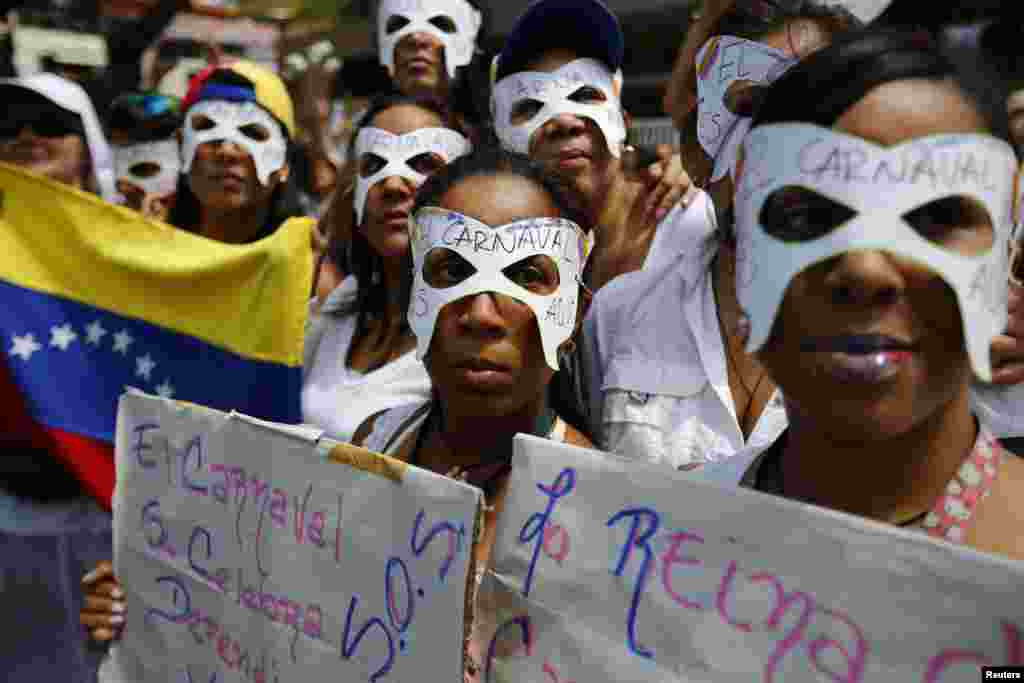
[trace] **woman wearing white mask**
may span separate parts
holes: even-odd
[[[304,420],[323,429],[334,439],[350,442],[357,427],[370,415],[405,404],[421,402],[429,397],[430,383],[425,367],[414,355],[415,339],[400,302],[400,290],[408,265],[405,260],[409,245],[407,226],[415,192],[425,179],[472,148],[467,139],[448,126],[448,116],[431,101],[388,96],[372,103],[353,139],[353,163],[357,172],[352,195],[351,223],[358,226],[350,235],[335,235],[330,252],[333,261],[350,274],[321,304],[308,329],[305,350],[303,401]]]
[[[585,436],[563,421],[549,403],[550,383],[558,367],[558,351],[574,343],[581,292],[580,281],[591,243],[569,193],[561,184],[523,156],[487,148],[455,162],[426,182],[417,196],[411,227],[412,267],[408,317],[433,385],[431,401],[377,415],[357,431],[355,443],[467,482],[484,490],[487,509],[476,556],[477,583],[486,567],[506,489],[515,433],[525,433],[582,446],[592,445]],[[467,641],[466,680],[477,680],[483,653],[475,637]],[[467,628],[480,624],[471,614]]]
[[[715,120],[749,128],[749,115],[737,116],[726,105],[751,115],[772,80],[859,23],[840,6],[803,2],[795,15],[758,0],[737,0],[711,24],[698,24],[687,40],[700,48],[688,52],[694,58],[687,145],[697,148],[704,164],[694,174],[710,177],[718,159],[729,157],[733,162],[719,164],[722,175],[711,187],[717,211],[708,218],[719,227],[708,247],[660,274],[629,274],[598,293],[585,320],[582,342],[590,427],[602,449],[687,470],[709,462],[728,464],[702,471],[735,484],[749,460],[773,443],[787,424],[782,395],[757,357],[745,350],[749,327],[736,299],[734,284],[737,253],[730,237],[732,169],[741,136],[726,137],[710,157],[697,133]],[[976,409],[984,411],[1000,438],[1021,433],[1019,387],[977,384],[974,391]],[[1005,358],[1006,336],[993,341],[994,358]],[[1006,381],[997,359],[994,380]]]
[[[972,409],[968,390],[972,376],[987,378],[993,372],[989,346],[1006,324],[1007,277],[1018,160],[1009,144],[1004,102],[992,99],[987,81],[971,80],[924,36],[889,32],[868,34],[840,42],[802,63],[773,86],[744,145],[736,191],[736,239],[739,252],[764,254],[757,263],[741,259],[736,276],[739,303],[752,318],[749,344],[785,393],[790,427],[745,473],[744,483],[757,489],[902,526],[920,528],[932,536],[1020,559],[1024,556],[1019,524],[1024,520],[1024,463],[1001,449],[983,415]],[[795,93],[822,93],[814,110],[792,106]]]
[[[376,39],[380,64],[385,67],[397,92],[407,96],[432,98],[449,104],[460,130],[476,143],[481,124],[487,119],[487,70],[485,61],[479,58],[478,43],[487,39],[487,21],[483,6],[476,0],[380,0],[378,7]]]
[[[184,121],[182,128],[182,174],[178,184],[175,203],[168,220],[172,225],[218,241],[239,244],[251,242],[271,234],[287,219],[302,215],[288,163],[288,152],[295,133],[295,119],[293,103],[282,81],[268,69],[247,61],[238,60],[211,66],[196,76],[183,103]]]
[[[173,205],[181,165],[178,135],[181,123],[180,102],[175,98],[155,93],[125,93],[112,102],[107,117],[107,127],[114,158],[116,187],[126,206],[158,220],[166,220]]]

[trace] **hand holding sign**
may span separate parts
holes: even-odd
[[[113,572],[113,567],[110,561],[103,561],[82,579],[82,586],[84,594],[83,607],[79,620],[90,632],[90,637],[99,642],[108,642],[118,637],[125,622],[123,598],[124,594]]]
[[[423,675],[426,680],[457,680],[462,671],[463,622],[469,562],[481,495],[476,489],[343,444],[331,449],[328,462],[309,439],[242,418],[134,394],[122,397],[118,439],[118,484],[115,521],[115,554],[130,620],[100,680],[112,681],[189,680],[245,681],[298,680],[317,682],[406,680]],[[111,623],[100,618],[113,604],[99,599],[90,602],[90,623],[98,632]],[[108,579],[110,572],[104,569],[89,577],[91,585]]]

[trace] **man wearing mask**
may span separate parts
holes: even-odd
[[[538,0],[519,18],[492,67],[493,90],[491,103],[495,130],[503,147],[537,159],[579,192],[585,204],[583,208],[594,228],[595,242],[588,285],[594,291],[621,273],[667,264],[705,235],[707,199],[686,191],[691,187],[678,156],[636,172],[637,153],[626,143],[629,118],[621,103],[624,36],[616,16],[599,0]],[[663,148],[658,156],[668,157]]]

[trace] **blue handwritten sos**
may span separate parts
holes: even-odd
[[[364,644],[374,639],[383,644],[385,654],[367,680],[374,683],[392,672],[397,654],[406,649],[406,639],[414,620],[417,602],[427,597],[423,586],[417,588],[407,560],[395,555],[388,558],[383,567],[383,617],[373,614],[360,624],[356,624],[361,600],[359,595],[351,596],[341,631],[339,652],[341,660],[350,660],[358,655]],[[418,559],[439,541],[448,545],[437,571],[437,582],[445,584],[456,558],[466,550],[466,532],[464,524],[445,520],[426,528],[425,511],[421,510],[417,515],[410,535],[409,548],[412,558]],[[154,580],[169,597],[169,607],[148,607],[145,614],[146,623],[150,625],[159,620],[172,624],[187,624],[197,618],[198,613],[194,606],[193,595],[185,581],[174,575],[163,575]],[[189,538],[187,556],[190,568],[208,582],[219,585],[219,580],[207,568],[216,555],[214,536],[204,527],[196,524]],[[169,544],[167,531],[159,514],[159,501],[153,499],[143,507],[143,526],[148,541],[152,547],[163,547]]]

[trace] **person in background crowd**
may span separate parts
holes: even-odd
[[[334,190],[350,197],[354,189],[355,168],[348,163],[356,129],[372,100],[392,91],[389,75],[375,55],[368,57],[347,57],[336,73],[332,87],[330,115],[322,131],[315,133],[322,136],[335,171]],[[316,302],[322,301],[345,277],[337,259],[330,258],[328,251],[333,243],[331,236],[336,229],[333,207],[336,200],[332,197],[323,204],[314,234],[314,249],[319,263],[314,298]],[[352,225],[345,219],[338,229],[339,233],[350,234]],[[342,213],[352,216],[350,201]]]
[[[172,225],[218,241],[241,244],[255,241],[272,233],[288,218],[302,215],[294,184],[289,177],[288,152],[296,129],[293,104],[282,81],[267,68],[242,60],[234,60],[211,66],[195,78],[183,103],[184,121],[182,125],[182,173],[177,187],[175,203],[168,220]]]
[[[430,376],[413,351],[416,344],[402,299],[409,273],[409,241],[408,222],[416,190],[426,178],[471,149],[469,142],[449,125],[450,116],[434,101],[398,96],[384,96],[372,102],[353,141],[352,154],[359,170],[352,223],[360,227],[337,241],[351,248],[346,257],[351,274],[327,299],[311,319],[306,334],[302,402],[304,421],[320,428],[333,439],[352,442],[357,428],[372,416],[408,405],[420,406],[431,398]],[[96,640],[109,641],[116,636],[124,619],[110,613],[111,605],[120,599],[109,560],[102,562],[83,580],[89,596],[80,618]]]
[[[486,518],[477,550],[474,593],[485,570],[506,491],[514,434],[527,433],[585,447],[591,443],[552,411],[546,395],[557,361],[556,348],[571,343],[576,331],[579,280],[590,247],[567,189],[525,157],[491,148],[459,158],[430,177],[419,190],[413,209],[411,246],[415,267],[405,270],[409,322],[433,385],[432,397],[425,402],[372,415],[356,433],[353,443],[481,487],[487,499]],[[125,624],[123,594],[107,562],[85,577],[86,607],[81,616],[92,637],[103,641],[119,636]],[[520,230],[539,232],[529,247],[522,241],[513,254],[476,252],[470,239],[445,241],[444,234],[454,226],[474,234],[493,231],[497,239],[511,240]],[[476,681],[484,653],[476,637],[467,638],[466,680]],[[547,305],[536,302],[558,296],[573,302],[556,321],[546,318]],[[547,247],[538,246],[543,231],[558,231],[561,240],[546,240]],[[471,613],[467,618],[467,632],[477,623]]]
[[[717,200],[708,220],[718,226],[706,248],[697,250],[664,273],[629,273],[597,294],[584,323],[581,347],[583,376],[582,391],[589,397],[582,411],[590,432],[602,449],[684,470],[709,462],[729,463],[706,471],[725,477],[731,483],[738,481],[743,465],[774,442],[786,425],[783,397],[758,358],[744,349],[750,326],[736,300],[734,283],[737,256],[734,244],[720,239],[731,224],[731,168],[727,169],[712,191]],[[798,13],[768,12],[758,0],[731,1],[712,23],[701,17],[688,35],[681,54],[690,55],[693,74],[686,99],[692,109],[684,115],[683,147],[700,150],[701,166],[694,173],[709,178],[715,165],[696,138],[701,113],[723,115],[726,92],[755,103],[765,90],[766,75],[790,66],[859,24],[842,7],[802,3]],[[1015,374],[1002,374],[1015,338],[998,337],[993,344],[997,370],[992,379],[1007,386],[975,385],[976,406],[1001,437],[1019,434],[1021,406]],[[741,55],[750,70],[760,63],[760,82],[738,79],[731,67]],[[702,110],[697,107],[698,74],[727,87],[711,92],[704,83]],[[1020,311],[1012,312],[1008,333],[1018,335]],[[731,139],[719,152],[737,149],[741,139]]]
[[[658,149],[658,160],[643,169],[635,151],[625,145],[629,121],[620,100],[624,38],[616,16],[598,0],[538,0],[517,21],[492,67],[495,82],[492,95],[496,134],[504,148],[530,156],[573,188],[594,231],[594,246],[584,284],[594,292],[619,275],[637,269],[660,270],[684,252],[698,248],[701,236],[709,232],[704,217],[709,205],[705,196],[687,194],[691,184],[678,156],[667,146]],[[557,409],[574,427],[589,432],[583,407],[585,391],[578,353],[563,356],[551,393]]]
[[[413,4],[397,0],[380,0],[378,7],[376,40],[380,64],[384,66],[391,78],[394,89],[407,96],[430,97],[447,103],[458,123],[460,131],[476,145],[480,142],[487,126],[487,66],[477,46],[486,40],[488,29],[484,7],[476,0],[430,0]]]
[[[668,263],[703,236],[694,231],[705,226],[703,200],[690,207],[682,199],[690,184],[677,155],[636,174],[624,155],[629,120],[620,103],[624,39],[617,17],[599,0],[538,0],[517,20],[493,66],[494,82],[492,100],[496,135],[504,147],[537,160],[574,187],[582,197],[589,222],[594,226],[595,244],[587,284],[594,292],[618,275],[642,268],[657,268]]]
[[[338,167],[335,161],[336,155],[327,136],[327,131],[331,108],[330,92],[335,73],[341,64],[323,41],[307,51],[309,56],[300,51],[288,56],[287,82],[296,104],[297,139],[292,148],[294,153],[291,160],[292,172],[300,189],[300,195],[306,214],[319,217],[337,181]]]
[[[385,82],[364,64],[342,65],[343,75],[349,76],[354,89],[370,94],[383,85],[390,92],[412,97],[426,98],[441,102],[452,114],[457,130],[476,146],[486,139],[488,127],[488,85],[486,61],[479,52],[476,41],[487,38],[487,18],[478,0],[430,0],[411,5],[400,0],[382,0],[378,3],[376,41],[378,63],[384,70]],[[315,238],[323,256],[331,234],[351,234],[351,226],[346,224],[352,212],[346,207],[335,210],[336,205],[349,201],[335,196],[322,215]],[[317,295],[322,298],[344,279],[345,274],[338,264],[323,257],[324,267],[320,272]],[[343,167],[338,171],[336,195],[351,195],[356,169]]]
[[[8,683],[38,683],[42,681],[70,681],[86,683],[94,682],[100,654],[84,646],[75,614],[82,608],[81,596],[75,587],[82,572],[112,552],[111,518],[86,492],[74,475],[50,453],[25,443],[23,434],[6,429],[0,435],[4,455],[0,460],[0,588],[5,618],[15,625],[0,644],[0,670]],[[114,192],[110,151],[90,100],[80,87],[50,73],[20,79],[0,81],[0,100],[5,103],[0,134],[0,160],[81,190]]]
[[[113,152],[117,190],[123,198],[126,206],[158,220],[166,221],[172,206],[181,168],[179,134],[181,123],[180,104],[175,98],[153,93],[126,93],[113,101],[108,115],[107,128]]]
[[[358,226],[351,235],[335,235],[331,261],[345,260],[344,270],[351,275],[325,299],[310,323],[306,338],[302,403],[304,421],[325,430],[328,437],[350,442],[357,427],[370,415],[405,404],[420,403],[430,397],[430,379],[421,361],[412,353],[416,341],[399,298],[409,265],[406,261],[409,246],[408,221],[416,190],[426,178],[471,149],[470,142],[452,128],[449,115],[433,101],[391,95],[372,102],[354,138],[353,159],[359,171],[355,183],[352,225]]]
[[[918,528],[938,538],[1023,560],[1024,463],[1002,450],[982,416],[972,413],[969,389],[972,374],[983,378],[993,373],[989,347],[1004,326],[1014,179],[1019,163],[1008,140],[1003,98],[993,101],[988,81],[967,73],[923,35],[886,31],[845,38],[801,63],[771,86],[746,141],[736,188],[736,245],[742,253],[764,252],[764,259],[737,265],[739,301],[752,317],[749,344],[785,393],[790,426],[747,470],[742,483],[756,489],[900,526]],[[937,159],[973,159],[984,166],[984,173],[953,175],[937,183],[924,176],[913,182],[886,182],[886,202],[878,202],[877,181],[848,182],[830,172],[806,171],[813,141],[863,154],[868,167],[890,162],[900,149]],[[801,105],[801,97],[820,103],[814,108]]]
[[[371,101],[377,96],[387,92],[391,87],[386,69],[379,63],[376,56],[357,57],[345,58],[335,77],[331,89],[331,110],[327,124],[326,136],[331,143],[329,148],[334,155],[335,164],[339,169],[347,160],[347,154],[356,130]]]
[[[0,96],[5,104],[3,130],[0,136],[0,160],[80,189],[96,193],[109,200],[115,196],[111,151],[94,108],[86,92],[78,85],[53,74],[38,74],[24,78],[0,80]]]

